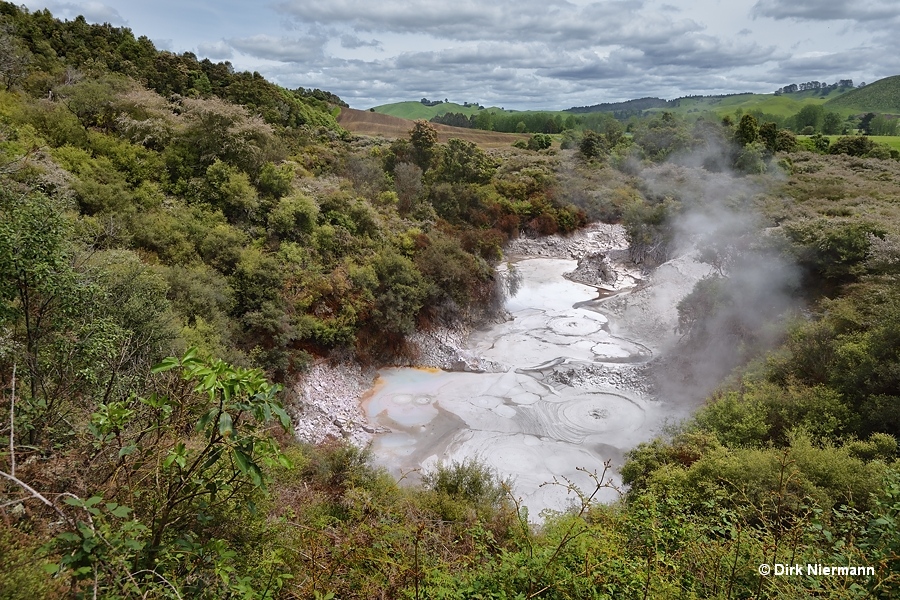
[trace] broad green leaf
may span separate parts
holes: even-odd
[[[201,389],[206,390],[214,389],[217,379],[216,373],[213,372],[208,374],[201,385]]]
[[[291,424],[290,419],[285,410],[281,407],[276,404],[273,404],[272,407],[273,412],[277,415],[280,423],[284,429],[289,429]]]
[[[220,416],[218,424],[219,432],[222,436],[228,437],[233,434],[233,427],[232,418],[229,413],[223,411]]]
[[[235,462],[239,469],[242,473],[247,474],[249,470],[252,463],[250,457],[240,450],[236,448],[233,451],[233,455]]]
[[[197,426],[197,430],[201,431],[206,428],[215,416],[217,412],[217,408],[211,408],[207,413],[202,416],[198,422]]]
[[[263,476],[261,471],[256,464],[251,463],[249,469],[249,473],[253,482],[256,487],[264,487]]]
[[[177,358],[173,357],[167,357],[159,363],[151,368],[151,372],[155,374],[156,373],[167,371],[172,369],[178,366],[179,362]]]
[[[123,447],[119,452],[118,455],[120,458],[129,455],[133,453],[138,449],[134,444]]]
[[[210,453],[210,455],[203,465],[202,469],[207,469],[211,467],[218,461],[220,457],[222,452],[222,447],[217,445]]]

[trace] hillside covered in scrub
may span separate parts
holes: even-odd
[[[445,138],[427,121],[410,121],[404,135],[360,136],[339,124],[343,101],[322,89],[286,89],[230,65],[159,50],[127,29],[67,20],[2,2],[0,11],[0,420],[0,598],[700,598],[895,597],[900,591],[900,464],[900,295],[900,164],[896,150],[862,135],[799,137],[777,122],[754,114],[688,119],[668,111],[623,121],[602,114],[557,138],[525,128],[507,143]],[[583,465],[597,485],[572,492],[572,510],[531,519],[504,478],[476,462],[439,465],[415,485],[402,485],[370,463],[366,451],[337,438],[316,446],[296,441],[291,422],[298,408],[294,384],[310,365],[326,361],[379,366],[416,359],[407,340],[416,332],[481,323],[499,314],[511,287],[495,270],[512,238],[569,234],[596,219],[625,225],[631,261],[648,272],[693,247],[712,272],[678,303],[681,363],[659,365],[673,385],[659,394],[700,394],[695,366],[716,355],[715,390],[694,417],[631,451],[625,465]],[[865,576],[763,578],[760,563],[863,567]],[[725,216],[735,227],[685,239],[685,216]],[[783,265],[779,299],[748,294],[771,265]],[[627,485],[614,504],[593,503],[615,467]]]

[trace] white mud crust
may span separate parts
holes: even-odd
[[[290,408],[296,436],[302,441],[317,444],[329,439],[345,439],[358,446],[362,447],[369,444],[376,429],[369,426],[360,408],[360,397],[371,388],[376,374],[374,369],[365,369],[354,363],[332,364],[324,360],[316,363],[297,380],[293,387],[295,400]]]

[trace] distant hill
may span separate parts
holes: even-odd
[[[483,110],[500,110],[495,108],[491,109],[482,109],[475,105],[464,105],[451,102],[443,102],[433,105],[427,105],[417,101],[408,101],[383,105],[374,107],[374,112],[412,120],[420,119],[429,120],[436,116],[448,113],[461,113],[468,116],[475,114]]]
[[[688,96],[671,100],[664,109],[652,109],[656,111],[667,110],[681,115],[711,113],[721,116],[734,113],[739,109],[745,112],[759,111],[767,114],[785,117],[795,114],[807,104],[825,104],[829,99],[836,98],[848,92],[848,88],[839,88],[825,91],[819,90],[808,90],[778,95],[746,93],[717,96]],[[839,111],[848,114],[853,111]]]
[[[508,111],[497,107],[481,108],[476,105],[464,105],[451,102],[441,102],[436,104],[413,101],[389,104],[376,107],[374,112],[409,119],[430,119],[446,113],[461,113],[468,116],[486,112],[506,113],[515,112],[527,113],[536,112],[567,115],[585,115],[593,113],[609,113],[620,119],[635,115],[668,111],[686,117],[710,113],[719,117],[751,112],[760,112],[775,118],[786,118],[795,114],[808,104],[819,104],[844,116],[865,112],[888,113],[900,114],[900,75],[879,80],[862,88],[842,87],[831,87],[778,94],[761,94],[749,93],[707,96],[686,96],[670,100],[653,97],[647,97],[626,101],[568,108],[563,111]]]
[[[640,111],[655,108],[663,108],[669,105],[669,101],[660,98],[652,97],[647,97],[628,101],[611,103],[603,103],[587,106],[568,108],[565,112],[580,114],[582,113],[601,112]]]
[[[852,110],[858,112],[868,112],[900,114],[900,75],[882,79],[861,88],[857,88],[825,103],[825,108],[831,110]]]

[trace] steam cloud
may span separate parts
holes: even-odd
[[[674,219],[671,256],[694,259],[709,265],[709,273],[699,281],[691,294],[683,297],[684,289],[674,289],[669,301],[676,305],[684,300],[683,320],[679,323],[678,332],[681,336],[673,350],[663,357],[657,370],[657,388],[661,399],[699,401],[706,397],[734,367],[752,358],[755,353],[773,346],[783,334],[786,317],[798,309],[798,268],[780,248],[783,240],[775,227],[769,227],[757,209],[757,201],[765,195],[774,179],[772,175],[755,178],[739,176],[729,171],[711,172],[699,166],[710,163],[711,156],[695,153],[677,158],[675,162],[647,168],[639,174],[646,195],[678,200],[681,207]]]

